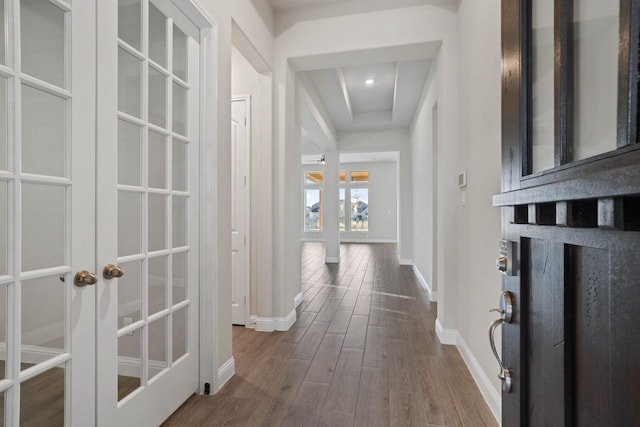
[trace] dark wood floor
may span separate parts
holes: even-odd
[[[342,245],[342,264],[330,266],[324,264],[324,249],[322,245],[308,243],[303,246],[303,299],[296,324],[288,332],[262,333],[234,326],[234,351],[236,374],[219,393],[213,396],[194,395],[166,422],[165,426],[473,426],[497,426],[456,348],[440,345],[434,331],[436,305],[429,302],[410,269],[398,265],[395,245]]]

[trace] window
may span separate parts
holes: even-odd
[[[350,181],[353,183],[368,183],[369,181],[369,175],[368,171],[351,171],[350,174]]]
[[[369,205],[368,196],[368,188],[351,188],[351,231],[357,232],[368,231],[368,209]]]
[[[368,189],[369,175],[369,171],[341,171],[339,174],[339,228],[341,232],[368,232],[369,206],[369,193]]]
[[[340,188],[339,191],[339,230],[342,231],[346,231],[346,224],[345,201],[345,188]]]
[[[324,172],[306,172],[304,182],[304,232],[321,232],[323,229],[323,182]]]

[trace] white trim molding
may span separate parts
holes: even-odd
[[[454,329],[445,329],[438,318],[435,322],[436,333],[439,340],[441,344],[448,345],[456,345],[457,341],[458,331]]]
[[[501,424],[501,411],[502,407],[501,402],[501,396],[498,390],[493,385],[486,373],[482,368],[480,364],[462,336],[458,332],[457,337],[457,347],[483,397],[487,403],[495,418],[499,425]]]
[[[295,322],[297,318],[295,307],[287,316],[283,317],[259,317],[254,315],[250,316],[250,323],[255,324],[255,330],[259,332],[288,331]]]
[[[218,390],[222,388],[235,374],[235,362],[234,357],[229,358],[223,365],[218,368],[217,373],[217,380]]]
[[[437,302],[437,292],[432,290],[432,288],[418,268],[414,263],[412,267],[414,273],[420,284],[426,292],[428,297],[431,302]]]
[[[340,257],[325,257],[325,263],[330,264],[339,264],[340,262]]]
[[[413,261],[410,259],[406,259],[398,258],[399,264],[403,266],[413,266]]]
[[[303,292],[299,292],[294,298],[294,309],[299,307],[303,300]]]
[[[340,243],[376,243],[374,244],[383,243],[397,243],[397,239],[380,239],[358,238],[350,238],[348,237],[344,238],[340,237]]]

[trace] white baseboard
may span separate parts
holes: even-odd
[[[437,302],[437,292],[433,291],[430,284],[427,281],[416,265],[414,264],[412,267],[413,271],[422,287],[424,288],[430,301]]]
[[[397,240],[393,239],[378,239],[358,238],[341,238],[339,243],[397,243]]]
[[[229,358],[223,365],[218,368],[217,375],[217,389],[216,391],[221,389],[235,374],[235,361],[233,357]]]
[[[294,308],[296,308],[302,303],[303,297],[303,292],[299,292],[294,298]]]
[[[456,345],[457,341],[458,331],[454,329],[445,329],[439,320],[440,319],[436,319],[435,323],[436,333],[439,340],[441,344],[448,345]]]
[[[250,323],[255,323],[255,330],[259,332],[288,331],[295,322],[297,317],[295,307],[287,316],[283,317],[274,317],[276,318],[266,317],[250,316]]]
[[[340,257],[325,257],[325,263],[330,264],[339,264],[340,262]]]
[[[399,264],[403,266],[413,266],[413,261],[410,259],[406,259],[398,258]]]
[[[461,335],[458,333],[456,338],[457,342],[457,347],[481,393],[499,425],[501,424],[501,396],[498,390],[494,387],[486,373],[482,368],[475,356]]]

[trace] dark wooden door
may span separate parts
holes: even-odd
[[[638,141],[639,18],[640,0],[502,0],[503,109],[502,156],[502,193],[494,197],[494,205],[501,207],[504,255],[508,258],[503,285],[514,301],[512,322],[502,324],[502,360],[511,375],[511,391],[503,391],[503,426],[640,426],[640,145]]]

